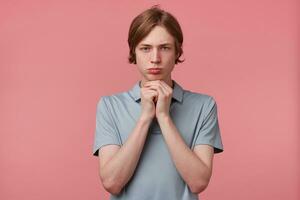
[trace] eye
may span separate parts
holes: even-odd
[[[145,51],[149,51],[151,49],[148,47],[141,47],[140,50]]]
[[[167,46],[161,48],[164,50],[170,50],[170,47],[165,47]]]

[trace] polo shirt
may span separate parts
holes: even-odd
[[[156,118],[154,118],[148,130],[148,134],[137,166],[133,175],[118,195],[111,195],[109,200],[193,200],[198,199],[198,195],[191,192],[191,191],[177,170],[167,146]],[[177,129],[188,147],[193,150],[196,145],[204,144],[211,145],[214,149],[214,153],[219,153],[223,151],[223,146],[218,121],[216,100],[207,94],[193,92],[184,89],[173,79],[173,87],[172,100],[170,106],[170,116]],[[111,144],[122,146],[126,141],[133,130],[141,113],[141,104],[140,87],[141,81],[137,81],[131,89],[127,91],[101,97],[97,103],[96,124],[93,151],[93,156],[98,156],[98,152],[101,147]]]

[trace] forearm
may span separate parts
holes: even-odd
[[[198,191],[198,188],[208,184],[211,174],[208,168],[205,164],[186,144],[170,117],[160,117],[159,120],[160,127],[162,131],[163,136],[170,152],[173,161],[177,169],[184,180],[188,184],[192,191]]]
[[[134,172],[141,154],[147,135],[148,130],[151,122],[151,120],[145,120],[140,118],[137,123],[132,133],[131,133],[126,141],[112,158],[109,162],[108,161],[102,170],[102,181],[107,182],[115,188],[115,190],[121,190],[125,184],[129,181]]]

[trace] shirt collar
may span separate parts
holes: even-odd
[[[178,101],[181,102],[182,102],[184,90],[183,89],[175,80],[171,80],[173,81],[173,89],[172,98],[173,98]],[[136,101],[140,100],[141,96],[140,98],[140,82],[142,81],[137,81],[130,91],[129,92],[134,99]]]

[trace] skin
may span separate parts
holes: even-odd
[[[175,165],[180,174],[193,193],[197,194],[205,190],[208,185],[212,173],[213,159],[213,147],[206,145],[197,145],[192,151],[185,143],[170,116],[170,105],[173,91],[172,86],[171,72],[174,70],[176,56],[175,53],[174,39],[167,31],[164,27],[156,26],[137,46],[135,50],[136,55],[137,67],[141,75],[141,114],[135,128],[126,141],[121,147],[116,145],[108,145],[101,148],[99,152],[100,168],[99,172],[104,188],[109,192],[117,195],[132,176],[136,167],[145,142],[149,127],[154,117],[156,117],[168,148]],[[148,73],[147,69],[154,67],[161,68],[161,73],[154,75]]]
[[[172,95],[170,88],[172,88],[172,84],[171,73],[174,69],[176,56],[175,51],[174,38],[169,34],[165,28],[160,26],[156,26],[137,46],[135,50],[137,67],[141,75],[141,90],[142,112],[142,116],[152,119],[157,114],[168,113],[171,100],[170,96],[164,100],[167,101],[161,100],[163,96],[158,94],[161,89],[167,92],[167,95]],[[161,72],[158,74],[152,74],[148,73],[148,68],[160,68]],[[159,97],[160,101],[157,103],[156,108],[154,103]]]

